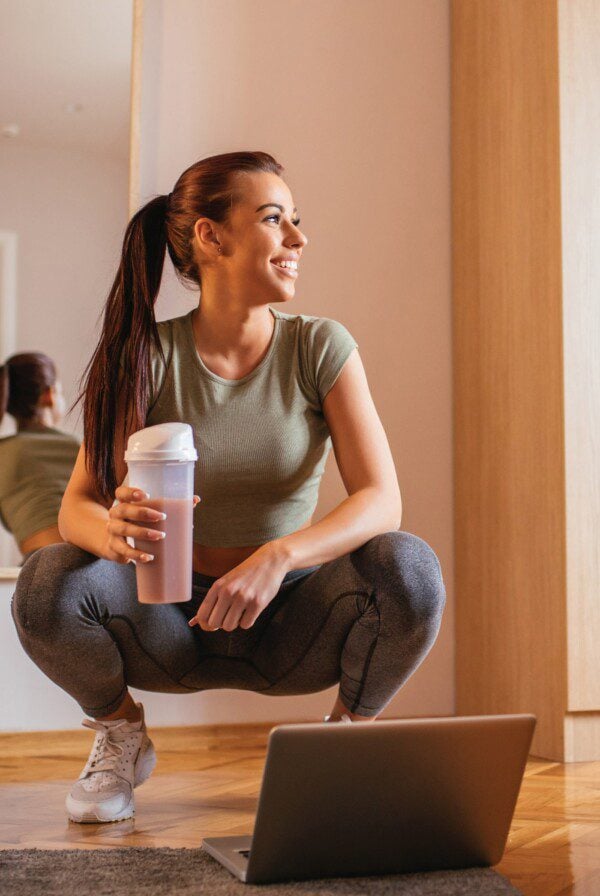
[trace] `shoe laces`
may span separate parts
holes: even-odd
[[[120,719],[115,724],[107,725],[97,720],[83,719],[82,725],[96,731],[96,737],[91,754],[81,774],[79,779],[87,778],[96,785],[113,783],[117,774],[116,769],[124,751],[121,742],[125,740],[130,732],[120,731],[127,723],[127,719]]]

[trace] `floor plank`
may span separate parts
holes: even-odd
[[[136,791],[136,818],[115,824],[80,825],[69,822],[63,809],[66,792],[83,767],[93,740],[93,731],[0,734],[0,848],[92,848],[133,845],[148,846],[198,847],[204,837],[250,833],[253,828],[271,724],[152,729],[151,733],[159,760],[152,777]],[[527,896],[600,896],[600,762],[557,763],[531,756],[528,761],[503,859],[494,867]]]

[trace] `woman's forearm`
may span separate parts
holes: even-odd
[[[66,499],[64,496],[58,516],[58,526],[60,534],[64,541],[71,543],[101,558],[106,559],[106,544],[108,533],[106,526],[108,519],[108,510],[92,498],[80,497]]]
[[[366,487],[352,494],[318,522],[308,527],[269,542],[264,548],[272,550],[281,557],[288,570],[320,564],[336,558],[359,547],[376,535],[388,531],[398,530],[401,522],[402,508],[400,497],[389,497],[378,488]]]

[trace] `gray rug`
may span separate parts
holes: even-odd
[[[141,847],[67,850],[13,849],[0,851],[0,892],[16,896],[139,896],[223,896],[269,893],[275,896],[331,896],[464,896],[524,896],[507,878],[490,868],[472,868],[463,870],[362,877],[333,878],[258,885],[243,884],[203,850]]]

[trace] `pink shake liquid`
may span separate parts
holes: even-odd
[[[165,532],[165,538],[160,540],[134,538],[135,548],[154,556],[154,560],[148,561],[136,560],[136,573],[138,600],[143,603],[153,604],[183,602],[191,599],[192,579],[192,562],[193,498],[158,498],[137,502],[142,506],[154,509],[167,515],[166,520],[150,521],[143,520],[143,527]],[[135,521],[139,526],[142,521]]]

